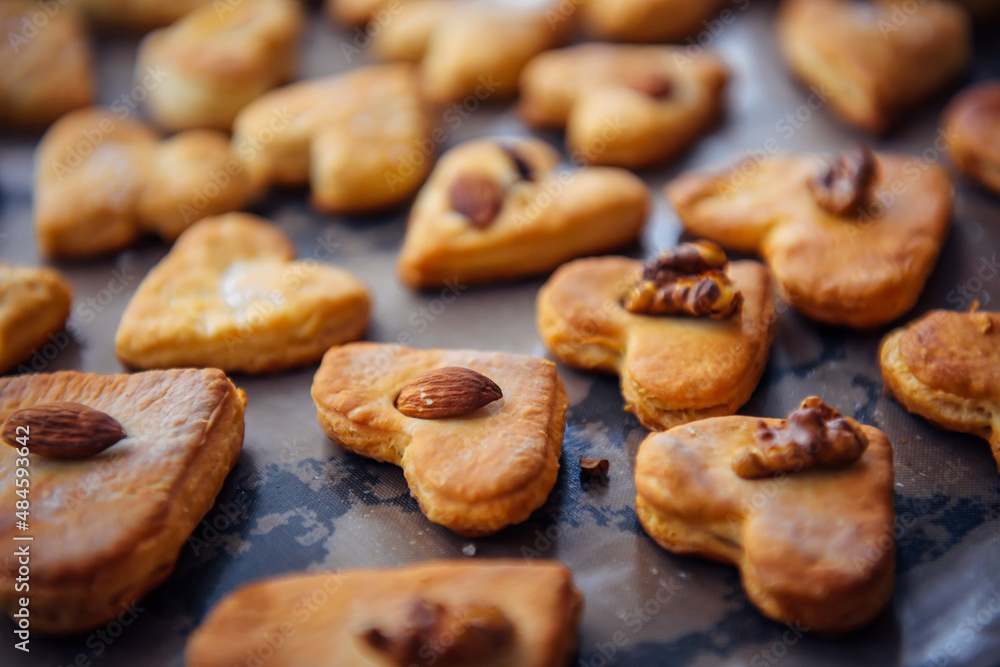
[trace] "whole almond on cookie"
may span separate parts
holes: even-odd
[[[82,459],[104,451],[129,435],[119,422],[109,415],[77,403],[59,401],[39,404],[17,410],[9,415],[0,431],[0,440],[13,447],[26,446],[30,452],[48,458]]]
[[[411,380],[400,392],[396,400],[396,410],[409,417],[427,419],[436,419],[464,415],[497,400],[502,397],[502,391],[491,379],[471,369],[456,367],[447,367],[422,373]]]

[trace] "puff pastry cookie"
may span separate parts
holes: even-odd
[[[317,361],[333,345],[360,338],[366,329],[370,307],[366,286],[349,273],[315,261],[294,261],[295,249],[289,238],[276,226],[252,215],[235,213],[201,221],[184,233],[164,259],[144,278],[124,313],[115,338],[115,352],[121,362],[134,368],[215,367],[234,372],[257,373],[277,371]]]
[[[189,639],[185,656],[188,667],[227,667],[240,663],[262,638],[274,634],[287,638],[266,662],[271,667],[337,667],[348,665],[483,667],[555,667],[567,664],[574,652],[583,596],[574,588],[571,573],[556,563],[493,560],[486,563],[439,561],[409,567],[288,575],[247,585],[222,599]],[[294,634],[282,635],[302,598],[323,590],[323,602],[296,625]]]
[[[207,127],[228,130],[239,110],[259,95],[291,78],[295,65],[295,54],[303,24],[303,10],[299,0],[242,0],[231,5],[216,3],[199,8],[167,28],[155,31],[144,38],[139,47],[136,69],[137,79],[150,69],[162,68],[170,73],[159,85],[149,90],[145,103],[151,116],[160,126],[173,130]]]
[[[372,38],[372,50],[384,60],[420,63],[422,90],[431,102],[444,105],[473,96],[479,101],[506,99],[516,94],[519,74],[529,60],[541,52],[559,45],[566,35],[569,23],[552,24],[544,12],[485,6],[448,0],[411,0],[398,8],[387,23]]]
[[[784,0],[778,19],[778,39],[786,61],[792,72],[806,84],[814,87],[845,120],[873,133],[882,133],[908,109],[920,104],[952,82],[967,66],[971,57],[971,26],[966,12],[953,4],[936,0],[907,4],[905,9],[895,3],[857,3],[850,0]]]
[[[573,159],[578,162],[639,168],[667,162],[706,133],[721,115],[728,72],[720,60],[709,53],[691,59],[682,47],[585,44],[542,54],[530,62],[521,76],[520,115],[529,125],[540,128],[565,128],[567,145]]]
[[[634,413],[648,429],[661,430],[706,417],[731,414],[749,399],[764,370],[774,334],[773,296],[768,270],[757,261],[726,262],[725,256],[715,244],[685,244],[643,267],[639,261],[621,257],[590,258],[573,261],[558,269],[537,294],[537,319],[540,336],[551,352],[564,363],[581,368],[619,374],[627,411]]]
[[[715,173],[687,173],[666,186],[666,194],[689,233],[718,242],[726,248],[743,252],[758,252],[770,266],[783,298],[796,309],[816,321],[856,328],[867,328],[890,322],[912,308],[934,266],[950,225],[953,187],[942,167],[900,154],[874,154],[862,145],[829,160],[802,154],[752,158]]]
[[[339,76],[296,83],[264,94],[243,109],[234,122],[233,147],[246,158],[256,184],[312,185],[312,203],[321,210],[340,213],[363,212],[387,208],[407,200],[419,188],[433,164],[434,154],[429,115],[420,93],[418,74],[411,64],[363,67]]]
[[[909,411],[920,415],[946,429],[969,433],[987,439],[1000,467],[1000,312],[959,312],[939,310],[932,311],[903,328],[893,331],[883,340],[880,353],[882,373],[886,386]]]
[[[325,433],[344,449],[401,466],[412,493],[429,520],[462,535],[482,537],[523,521],[545,501],[557,478],[568,398],[552,362],[514,354],[465,351],[418,350],[392,345],[356,343],[330,349],[324,358],[311,389],[318,411],[318,420]]]
[[[749,600],[771,619],[798,623],[822,633],[841,633],[857,628],[872,620],[890,601],[895,583],[894,495],[893,448],[883,432],[845,417],[816,397],[810,397],[786,420],[733,416],[704,420],[648,436],[638,450],[635,472],[638,516],[647,533],[664,548],[675,553],[694,554],[737,565]]]
[[[189,131],[161,140],[146,125],[106,109],[88,108],[69,113],[50,128],[41,141],[36,154],[34,193],[34,224],[37,243],[43,255],[53,258],[83,258],[109,253],[128,247],[143,233],[154,233],[171,242],[195,220],[240,208],[254,194],[245,164],[230,148],[225,134],[209,130]]]
[[[439,163],[413,206],[397,267],[401,280],[411,287],[420,288],[444,285],[446,281],[466,283],[492,281],[548,272],[570,258],[617,249],[636,240],[650,211],[650,196],[642,180],[623,170],[608,168],[587,168],[557,173],[559,155],[544,142],[533,140],[501,141],[479,140],[468,142],[448,152]]]
[[[0,4],[0,25],[3,29],[4,39],[0,41],[0,125],[35,128],[44,128],[68,111],[91,104],[96,87],[90,39],[77,11],[61,8],[49,17],[43,29],[38,29],[31,20],[40,7],[33,0],[6,0]]]
[[[71,288],[59,273],[51,269],[19,266],[0,263],[0,372],[6,372],[29,357],[35,349],[49,342],[50,336],[62,330],[69,315],[72,296]]]
[[[84,10],[91,19],[108,26],[139,31],[145,31],[150,29],[169,25],[199,7],[210,4],[217,4],[221,10],[228,9],[237,3],[230,0],[170,0],[166,2],[162,0],[65,0]]]
[[[676,42],[707,29],[708,22],[726,4],[728,0],[585,0],[581,8],[583,23],[589,33],[601,39],[634,42]]]
[[[30,454],[30,509],[31,561],[30,606],[31,631],[48,634],[70,634],[101,627],[168,577],[189,535],[212,506],[224,480],[240,455],[243,439],[245,397],[221,371],[188,369],[121,375],[101,375],[73,372],[0,378],[0,419],[5,421],[16,411],[61,400],[81,404],[118,420],[127,437],[99,454],[72,461]],[[9,545],[17,534],[15,519],[17,449],[0,444],[0,537]],[[0,608],[13,614],[25,593],[16,591],[14,578],[0,578]],[[52,434],[32,427],[28,443]]]
[[[1000,194],[1000,82],[987,82],[965,90],[950,103],[945,113],[943,123],[943,135],[948,138],[948,149],[951,160],[961,172]]]

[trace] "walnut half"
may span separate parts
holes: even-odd
[[[360,633],[359,638],[372,649],[382,655],[390,664],[402,667],[438,665],[442,667],[483,663],[510,649],[513,644],[515,629],[513,624],[499,608],[493,605],[474,603],[468,604],[457,610],[452,610],[438,603],[415,598],[402,624],[397,628],[390,630],[379,627],[372,627]]]
[[[818,206],[830,214],[841,217],[856,217],[861,209],[868,202],[872,183],[874,179],[876,162],[875,155],[866,144],[858,144],[847,151],[838,155],[836,161],[827,165],[808,184],[809,189]]]
[[[682,244],[676,248],[666,252],[646,266],[642,278],[626,294],[623,306],[630,312],[649,315],[675,315],[684,314],[722,319],[730,317],[741,309],[744,297],[724,272],[728,262],[724,251],[712,242],[700,241]]]
[[[851,418],[845,417],[818,397],[812,396],[805,399],[800,406],[775,428],[761,420],[754,435],[755,441],[737,452],[733,459],[732,468],[741,478],[754,479],[770,476],[778,472],[794,472],[811,467],[838,468],[849,466],[860,458],[870,442],[860,425]]]

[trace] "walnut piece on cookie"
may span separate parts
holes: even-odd
[[[797,623],[826,634],[849,632],[868,623],[889,603],[895,585],[894,486],[893,446],[883,432],[845,417],[816,397],[810,397],[786,420],[731,416],[702,420],[648,436],[639,448],[635,466],[637,516],[647,533],[663,548],[678,554],[693,554],[737,565],[749,600],[765,615],[778,621]],[[755,463],[750,475],[739,473],[748,462]]]
[[[224,133],[208,130],[192,130],[161,140],[147,125],[108,109],[88,108],[70,112],[48,130],[37,149],[34,189],[34,228],[40,252],[50,258],[86,258],[119,251],[134,243],[143,232],[156,234],[166,241],[173,241],[195,220],[241,208],[254,193],[245,162],[232,150]]]
[[[240,111],[233,125],[233,150],[245,158],[254,183],[260,185],[311,185],[313,205],[320,210],[337,213],[359,213],[385,209],[404,202],[420,187],[435,162],[429,113],[420,92],[417,70],[410,64],[397,64],[364,67],[336,76],[291,84],[263,94]]]
[[[845,120],[872,133],[883,133],[907,110],[919,105],[954,81],[971,61],[971,26],[967,12],[951,3],[929,0],[911,6],[895,2],[859,3],[848,0],[784,0],[777,20],[777,36],[787,64],[794,75],[828,101],[832,108]]]
[[[651,207],[649,191],[640,179],[622,169],[587,167],[569,171],[558,171],[559,155],[545,143],[534,139],[514,140],[480,139],[461,144],[444,155],[420,193],[412,209],[396,269],[402,281],[413,288],[435,287],[457,282],[465,284],[506,280],[548,272],[574,257],[615,250],[636,241]]]
[[[541,54],[530,62],[521,75],[520,115],[529,125],[539,128],[565,128],[568,151],[575,162],[638,168],[667,163],[708,132],[722,114],[728,72],[721,60],[708,52],[692,59],[683,47],[584,44]]]
[[[474,351],[418,350],[387,344],[354,343],[330,349],[324,358],[311,386],[320,426],[331,439],[346,450],[401,466],[412,494],[429,520],[463,536],[485,536],[523,521],[546,500],[557,478],[568,398],[553,363],[521,355]],[[433,412],[422,416],[416,409],[420,400],[430,409],[443,401],[451,416]],[[486,377],[491,383],[469,381],[460,368]],[[407,406],[398,405],[406,395]]]
[[[160,83],[149,90],[144,105],[157,125],[173,131],[203,127],[228,130],[240,109],[266,91],[290,79],[294,72],[297,50],[303,26],[303,9],[298,0],[242,0],[231,5],[227,3],[207,5],[193,11],[170,26],[150,33],[140,42],[135,77],[139,83],[149,71],[164,71],[169,73]]]
[[[491,560],[487,561],[435,561],[407,567],[290,574],[247,585],[221,599],[188,641],[184,662],[190,667],[229,667],[242,661],[259,643],[260,637],[286,622],[302,598],[324,590],[323,600],[268,659],[269,667],[335,667],[368,664],[401,667],[516,665],[520,667],[551,667],[567,664],[575,650],[583,600],[574,586],[570,571],[556,562]]]
[[[774,335],[775,319],[770,275],[765,267],[757,261],[741,261],[714,266],[669,259],[696,252],[684,245],[645,267],[639,261],[621,257],[581,258],[559,268],[539,292],[536,306],[539,334],[550,351],[563,362],[580,368],[619,374],[626,406],[647,428],[661,430],[706,417],[732,414],[749,399],[764,370]],[[635,313],[625,307],[646,284],[669,291],[689,283],[691,288],[675,309],[653,308],[657,295]],[[672,276],[658,275],[668,266]]]
[[[730,250],[759,253],[771,269],[782,297],[792,306],[813,320],[862,330],[890,322],[913,308],[934,266],[949,229],[952,206],[952,183],[943,168],[932,163],[919,170],[913,168],[914,158],[899,154],[873,153],[865,148],[855,148],[833,159],[803,154],[778,155],[748,159],[714,172],[687,172],[667,185],[665,193],[688,233],[714,241]]]
[[[315,362],[332,346],[359,338],[367,327],[370,305],[367,287],[348,272],[314,261],[294,261],[295,251],[290,239],[275,225],[249,214],[234,213],[201,221],[185,232],[166,256],[145,276],[124,312],[115,339],[115,352],[121,362],[133,368],[214,367],[233,372],[254,373],[274,372]]]
[[[883,339],[880,352],[882,374],[887,388],[910,412],[920,415],[942,428],[972,434],[988,440],[1000,468],[1000,313],[983,311],[963,312],[936,310],[890,333]]]
[[[40,6],[32,0],[6,0],[0,4],[0,23],[4,37],[0,45],[0,125],[42,130],[68,111],[91,104],[95,95],[96,85],[91,41],[79,12],[72,8],[60,8],[46,19],[44,29],[38,30],[31,21]]]
[[[0,378],[0,421],[17,432],[18,411],[34,406],[77,403],[116,421],[127,436],[97,454],[74,460],[50,458],[34,453],[28,454],[31,474],[31,630],[40,634],[59,635],[82,633],[105,625],[167,578],[193,530],[212,507],[226,477],[238,459],[243,444],[245,396],[219,369],[187,369],[119,375],[86,374],[73,371]],[[17,491],[15,470],[23,447],[37,437],[55,438],[51,428],[15,433],[26,441],[0,444],[0,538],[9,543],[18,532],[15,519]],[[10,614],[19,609],[24,592],[15,589],[14,577],[0,577],[0,609]],[[77,429],[63,438],[87,436],[87,430]],[[52,424],[71,423],[54,416]]]
[[[53,269],[19,266],[0,262],[0,372],[6,372],[30,357],[35,350],[48,343],[53,336],[62,330],[70,313],[72,293],[69,283]]]

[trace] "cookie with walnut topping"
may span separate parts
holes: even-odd
[[[310,606],[311,610],[267,659],[268,667],[338,667],[350,665],[473,667],[513,665],[520,667],[554,667],[567,664],[575,649],[577,628],[582,612],[582,599],[567,568],[555,563],[493,560],[488,562],[440,561],[406,567],[287,575],[245,586],[220,601],[188,641],[184,660],[189,667],[227,667],[241,663],[265,635],[284,627],[304,598],[315,599],[314,592],[323,591],[323,602]]]
[[[544,503],[555,483],[559,465],[568,399],[553,362],[515,354],[471,351],[421,350],[371,343],[354,343],[330,349],[311,385],[322,430],[343,449],[401,466],[412,494],[429,520],[463,536],[484,536],[524,521]]]
[[[585,258],[568,263],[555,272],[537,296],[537,324],[541,338],[551,352],[563,362],[581,368],[619,374],[627,410],[636,415],[646,428],[661,430],[698,419],[733,413],[749,399],[765,368],[774,332],[773,296],[769,271],[757,261],[728,262],[718,245],[703,242],[682,245],[647,264],[623,257]]]
[[[396,268],[402,281],[413,288],[437,287],[449,282],[476,283],[506,280],[548,272],[573,257],[602,253],[628,245],[636,240],[650,211],[650,195],[642,180],[624,170],[611,168],[585,168],[560,172],[558,154],[543,142],[533,139],[511,140],[473,140],[449,151],[440,161],[413,206]]]
[[[520,81],[521,97],[519,109],[521,117],[532,127],[565,129],[567,146],[575,161],[593,164],[640,168],[668,162],[706,133],[721,115],[728,73],[722,62],[711,53],[689,58],[684,48],[661,46],[625,46],[605,44],[583,44],[545,53],[533,59],[523,71]]]
[[[862,329],[888,323],[912,309],[934,266],[949,229],[952,205],[952,184],[942,166],[900,154],[872,153],[866,146],[857,146],[831,159],[806,154],[778,155],[748,159],[718,171],[686,173],[666,186],[666,195],[687,231],[735,251],[760,253],[771,269],[782,297],[794,308],[816,321]]]
[[[979,311],[961,312],[938,310],[929,313],[904,327],[893,331],[883,339],[880,352],[882,375],[888,389],[910,412],[920,415],[943,428],[975,435],[988,440],[995,458],[1000,466],[1000,313]]]
[[[824,633],[843,633],[866,625],[890,602],[895,582],[894,494],[893,447],[884,432],[843,416],[816,396],[808,398],[784,420],[729,416],[699,421],[648,436],[638,450],[635,468],[637,514],[645,530],[660,546],[674,553],[695,554],[737,566],[749,600],[771,619],[799,624]]]
[[[820,91],[839,115],[852,124],[874,133],[883,133],[908,110],[926,101],[955,80],[971,60],[971,25],[966,10],[947,2],[927,0],[903,7],[897,2],[860,3],[849,0],[785,0],[780,9],[777,24],[778,41],[790,70],[802,81]]]
[[[135,74],[139,79],[149,70],[170,72],[162,82],[148,91],[144,104],[156,123],[173,131],[202,127],[229,130],[238,111],[256,97],[291,78],[295,64],[295,55],[303,25],[303,10],[298,0],[241,0],[231,5],[210,4],[195,10],[167,28],[151,32],[140,42]]]

